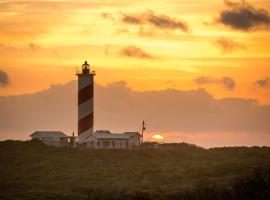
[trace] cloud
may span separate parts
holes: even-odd
[[[175,29],[179,29],[185,32],[188,32],[188,26],[184,22],[168,17],[170,16],[160,15],[154,15],[154,13],[148,16],[148,18],[149,23],[150,23],[156,27],[163,29],[170,29],[174,30]]]
[[[266,86],[270,85],[270,80],[267,76],[267,78],[258,80],[256,81],[256,85],[257,85],[263,88],[268,87]]]
[[[200,76],[196,78],[195,81],[196,83],[201,84],[206,84],[215,82],[212,77]]]
[[[146,11],[148,12],[144,12],[137,14],[123,14],[122,17],[122,22],[129,24],[138,25],[147,25],[156,28],[164,30],[180,30],[184,32],[189,32],[189,28],[186,22],[170,17],[166,15],[158,15],[156,14],[152,11]]]
[[[4,70],[3,72],[0,68],[0,87],[5,87],[9,85],[10,84],[10,80],[8,75]]]
[[[249,4],[245,1],[241,1],[240,3],[234,3],[230,1],[225,0],[224,2],[225,4],[228,8],[227,9],[222,11],[220,14],[218,21],[221,23],[234,29],[245,31],[253,30],[263,28],[269,28],[270,26],[270,16],[267,10],[266,9],[256,8]]]
[[[232,78],[228,77],[222,77],[220,81],[228,90],[234,90],[236,86],[236,84],[234,80]]]
[[[124,14],[122,18],[122,22],[132,24],[138,25],[139,24],[143,24],[143,19],[142,19],[138,16],[133,16]]]
[[[156,91],[135,91],[129,88],[125,82],[121,81],[104,86],[95,84],[95,129],[108,129],[115,132],[126,131],[137,131],[141,129],[140,124],[143,119],[148,122],[147,132],[160,132],[199,133],[201,132],[211,134],[230,132],[254,133],[255,136],[261,133],[270,134],[269,120],[270,116],[270,105],[260,105],[254,100],[239,98],[234,98],[216,99],[203,89],[185,91],[172,89],[167,89]],[[46,90],[37,93],[14,96],[10,96],[0,97],[0,138],[15,138],[26,139],[30,134],[36,130],[61,130],[71,135],[71,133],[77,129],[77,85],[74,81],[64,85],[55,85]]]
[[[239,43],[232,40],[228,39],[224,37],[221,37],[217,39],[214,44],[224,53],[230,53],[236,50],[241,49],[245,49],[245,45]]]
[[[145,52],[145,51],[138,47],[130,45],[130,46],[125,47],[121,49],[119,53],[121,56],[137,58],[146,59],[151,59],[155,58],[151,55]]]
[[[234,90],[236,86],[236,84],[234,80],[230,77],[227,77],[215,78],[208,76],[201,76],[197,77],[194,81],[198,84],[218,84],[223,86],[228,90]]]

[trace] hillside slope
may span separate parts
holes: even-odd
[[[247,186],[240,188],[245,184],[249,184],[250,180],[253,185],[254,194],[248,196],[252,199],[252,195],[264,194],[260,199],[268,198],[270,194],[270,175],[269,171],[270,161],[270,147],[261,147],[218,148],[207,150],[189,144],[178,144],[175,151],[142,150],[138,151],[91,151],[87,149],[59,148],[46,146],[38,142],[4,141],[0,143],[0,199],[7,199],[173,199],[208,199],[210,194],[212,199],[225,199],[233,197],[237,200],[237,195],[246,193]]]

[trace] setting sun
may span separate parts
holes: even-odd
[[[153,137],[152,135],[151,141],[154,142],[163,142],[164,138],[163,136],[159,135],[154,135]]]

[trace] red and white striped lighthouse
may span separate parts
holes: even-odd
[[[93,105],[94,101],[94,79],[95,73],[94,71],[90,71],[90,65],[89,65],[86,60],[85,62],[82,66],[82,68],[81,72],[77,72],[78,80],[78,143],[80,144],[84,143],[86,138],[93,134],[94,121],[94,109]]]

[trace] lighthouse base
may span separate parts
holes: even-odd
[[[82,144],[85,143],[87,138],[93,134],[93,129],[90,129],[82,133],[78,136],[78,144]]]

